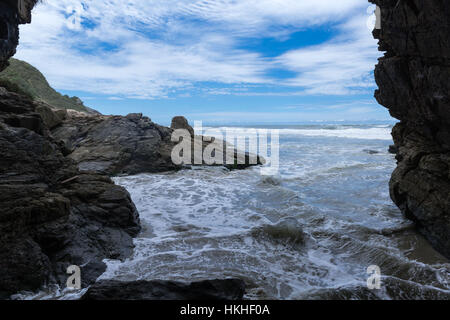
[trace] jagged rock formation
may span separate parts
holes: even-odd
[[[82,278],[84,286],[91,283],[106,269],[102,260],[106,258],[122,259],[128,257],[132,252],[133,246],[132,239],[140,230],[138,213],[126,190],[114,184],[109,177],[97,174],[82,174],[72,160],[64,156],[65,151],[62,145],[50,135],[49,127],[45,123],[58,123],[58,115],[49,116],[51,109],[42,105],[38,105],[27,98],[7,91],[0,88],[0,264],[0,297],[5,298],[21,290],[36,290],[45,284],[58,283],[64,286],[67,278],[66,269],[69,265],[82,266]],[[43,120],[38,110],[42,111],[46,107],[47,121]]]
[[[388,108],[392,116],[401,121],[392,130],[397,154],[398,166],[392,176],[390,183],[390,193],[393,200],[407,217],[415,221],[419,229],[438,251],[450,258],[450,81],[450,0],[369,0],[381,7],[381,29],[373,32],[379,40],[380,51],[387,51],[376,66],[375,77],[379,88],[375,95],[378,102]]]
[[[173,144],[171,140],[171,129],[154,124],[149,118],[139,114],[130,114],[126,116],[105,116],[99,115],[93,116],[69,111],[68,116],[61,125],[52,131],[54,137],[64,142],[70,158],[76,161],[81,171],[93,171],[111,175],[122,174],[135,174],[145,172],[157,172],[175,170],[181,168],[172,164],[171,155]]]
[[[16,11],[18,21],[20,24],[31,23],[31,11],[35,5],[39,0],[5,0],[4,2],[6,3]]]
[[[39,0],[5,0],[0,3],[0,72],[8,65],[8,59],[15,54],[19,38],[19,24],[30,23],[31,21],[31,10],[38,1]]]
[[[191,135],[192,137],[195,134],[193,128],[189,125],[188,121],[185,117],[181,116],[177,116],[173,118],[171,122],[171,128],[175,130],[180,129],[184,129],[188,131]]]
[[[126,116],[115,116],[93,115],[75,112],[69,110],[65,119],[59,126],[52,130],[52,136],[64,142],[69,157],[77,162],[81,171],[102,173],[110,175],[148,173],[170,171],[182,169],[182,165],[174,164],[171,157],[174,146],[178,143],[171,140],[174,129],[158,125],[141,114],[130,114]],[[201,151],[210,143],[194,138],[194,131],[185,118],[178,117],[172,122],[180,125],[175,128],[185,129],[191,134],[192,142],[192,154],[194,158],[194,144],[199,142]],[[251,166],[249,153],[242,153],[244,164],[237,164],[239,153],[234,150],[234,157],[236,164],[226,165],[230,169],[243,169]],[[202,158],[197,163],[193,157],[190,164],[202,163]],[[261,164],[261,158],[257,157],[257,164]]]
[[[82,300],[238,300],[242,299],[245,292],[245,285],[244,281],[237,279],[227,279],[223,280],[210,280],[195,282],[188,284],[172,281],[146,281],[124,282],[109,280],[102,280],[93,285],[83,297]]]

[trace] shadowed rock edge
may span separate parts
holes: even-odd
[[[390,180],[390,196],[406,217],[416,222],[418,229],[440,253],[450,259],[450,81],[450,1],[443,0],[369,0],[381,8],[381,30],[375,30],[374,35],[379,41],[379,50],[385,52],[384,57],[380,58],[375,70],[375,78],[379,88],[375,94],[377,101],[388,109],[391,115],[401,121],[393,129],[392,133],[397,153],[398,164]]]

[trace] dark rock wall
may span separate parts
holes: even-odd
[[[387,51],[376,66],[375,77],[379,88],[374,95],[379,103],[389,109],[391,115],[401,121],[393,128],[393,136],[397,153],[398,165],[392,176],[390,183],[390,193],[393,200],[406,216],[416,222],[419,229],[438,251],[450,258],[450,81],[450,0],[369,0],[381,7],[381,30],[374,30],[374,36],[379,39],[380,51]]]
[[[31,11],[38,1],[39,0],[2,0],[0,3],[0,72],[8,66],[8,59],[14,55],[19,41],[19,24],[31,23]]]
[[[2,0],[0,3],[0,72],[8,66],[8,59],[15,54],[19,39],[19,24],[31,23],[31,11],[38,1],[39,0]]]
[[[91,283],[106,269],[102,261],[106,258],[124,259],[132,253],[133,246],[132,239],[140,230],[138,213],[126,190],[114,184],[109,177],[97,174],[82,174],[72,160],[64,156],[63,144],[58,142],[50,135],[50,131],[37,111],[42,107],[22,96],[17,95],[0,88],[0,271],[0,297],[5,298],[12,294],[22,290],[36,290],[47,284],[58,283],[64,287],[67,278],[66,269],[69,265],[82,266],[82,278],[84,286]]]
[[[8,5],[14,9],[17,14],[17,18],[19,19],[19,23],[21,24],[30,23],[31,21],[31,12],[33,8],[39,1],[40,0],[4,0]]]
[[[15,11],[14,8],[3,2],[0,2],[0,71],[7,67],[7,60],[15,54],[18,43],[19,37],[19,20]]]

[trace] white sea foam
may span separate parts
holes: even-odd
[[[124,262],[107,260],[108,268],[100,279],[112,278],[124,281],[160,279],[165,280],[192,281],[214,278],[237,277],[253,285],[247,292],[247,298],[293,299],[298,297],[307,298],[309,293],[322,288],[331,292],[340,287],[356,288],[365,286],[365,261],[371,259],[371,253],[383,254],[384,247],[389,247],[385,254],[391,259],[398,259],[399,263],[411,263],[412,267],[422,270],[422,265],[401,258],[401,251],[391,239],[379,235],[378,229],[402,224],[404,220],[400,214],[392,218],[381,205],[388,195],[377,190],[364,190],[365,196],[373,201],[381,194],[376,212],[369,208],[364,209],[366,200],[360,196],[361,207],[342,197],[344,193],[351,199],[353,190],[339,192],[338,182],[344,183],[350,176],[346,169],[363,173],[370,169],[380,173],[390,168],[375,165],[379,160],[364,165],[343,159],[341,163],[330,163],[316,172],[309,170],[310,180],[302,178],[298,183],[302,188],[296,191],[284,186],[293,182],[282,176],[275,177],[273,181],[268,181],[266,177],[260,177],[256,169],[229,172],[221,168],[202,168],[169,174],[143,175],[115,178],[116,182],[128,189],[139,211],[145,230],[135,241],[135,254]],[[297,220],[309,239],[304,245],[296,246],[271,239],[269,235],[253,236],[253,231],[275,224],[287,217]],[[309,189],[311,184],[322,184],[321,180],[325,183],[324,188],[330,188],[318,205],[312,197],[318,191]],[[357,239],[359,232],[364,240],[368,233],[377,238],[367,241]],[[438,274],[429,280],[439,284]],[[347,251],[345,247],[362,249]],[[346,236],[347,232],[357,238]],[[311,182],[315,178],[321,178],[316,182]]]
[[[371,140],[392,140],[391,131],[391,126],[379,126],[367,128],[343,127],[333,129],[321,128],[313,129],[309,128],[301,129],[277,129],[280,135],[304,136],[330,137],[356,139]],[[215,136],[228,132],[235,135],[244,135],[251,131],[256,131],[265,130],[267,129],[255,128],[229,127],[204,127],[203,130],[206,131],[207,135]],[[197,132],[197,134],[201,134],[203,132]]]

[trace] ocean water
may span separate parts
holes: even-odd
[[[395,165],[394,155],[387,153],[391,143],[391,125],[301,125],[295,126],[258,126],[280,131],[280,162],[279,175],[262,177],[259,166],[240,171],[230,171],[222,167],[197,167],[173,173],[147,174],[114,178],[115,182],[128,190],[140,213],[143,230],[135,240],[135,254],[125,261],[107,260],[108,269],[100,278],[128,281],[153,279],[191,281],[208,279],[239,278],[247,283],[246,299],[450,299],[450,262],[430,247],[428,243],[415,231],[412,223],[405,219],[389,197],[388,182]],[[367,288],[367,267],[377,264],[381,271],[381,289],[372,291]],[[246,131],[243,127],[227,128],[237,133]],[[224,128],[207,128],[217,132]]]
[[[234,277],[244,279],[248,287],[246,299],[363,299],[370,298],[393,299],[450,299],[450,263],[431,248],[389,199],[388,182],[395,165],[394,155],[387,153],[391,143],[391,125],[362,126],[350,125],[304,125],[300,126],[258,126],[280,131],[280,162],[279,175],[261,177],[260,168],[256,167],[241,171],[229,171],[220,167],[201,167],[163,174],[147,174],[116,178],[115,181],[129,191],[140,213],[143,231],[135,241],[135,255],[126,261],[108,261],[108,270],[101,278],[112,278],[121,280],[156,279],[187,281]],[[371,265],[378,265],[382,273],[380,290],[368,290],[367,285],[367,268]],[[226,128],[244,134],[245,127]],[[219,132],[225,127],[207,129]]]

